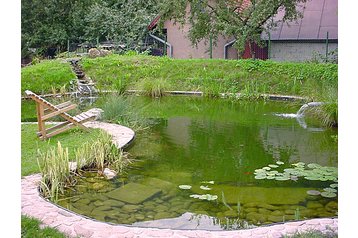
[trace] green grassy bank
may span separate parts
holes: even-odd
[[[311,101],[321,101],[329,103],[315,114],[326,124],[331,125],[337,124],[338,118],[338,64],[332,64],[280,62],[256,60],[191,59],[173,59],[166,57],[157,57],[142,55],[113,55],[92,59],[84,57],[81,62],[85,74],[96,82],[96,87],[101,90],[113,90],[122,91],[130,89],[144,90],[150,96],[161,96],[165,90],[203,91],[206,96],[217,96],[221,93],[241,93],[243,98],[256,99],[261,94],[274,94],[304,96]],[[68,89],[70,80],[75,78],[69,63],[62,59],[46,60],[35,65],[23,68],[21,88],[22,92],[27,89],[40,93],[49,93],[53,91],[59,91],[64,88]]]
[[[337,91],[338,79],[338,65],[332,64],[297,63],[254,60],[232,60],[210,59],[172,59],[165,57],[157,57],[141,55],[130,56],[118,55],[112,55],[93,59],[83,58],[82,63],[85,73],[95,81],[99,89],[105,90],[122,88],[131,89],[142,89],[143,81],[165,81],[166,90],[193,90],[206,92],[216,90],[222,92],[241,92],[264,93],[297,95],[310,97],[317,100],[322,98],[331,91]],[[29,89],[35,92],[51,92],[52,87],[58,89],[67,83],[76,76],[71,71],[70,65],[62,60],[49,60],[22,69],[22,79],[21,90]]]

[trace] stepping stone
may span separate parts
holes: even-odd
[[[162,191],[159,189],[144,185],[135,183],[129,183],[125,185],[108,193],[107,196],[111,198],[132,204],[139,204],[147,200],[160,194]]]

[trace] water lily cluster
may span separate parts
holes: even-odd
[[[337,196],[338,180],[338,169],[335,167],[322,166],[318,164],[314,163],[307,164],[303,162],[299,162],[291,165],[293,167],[284,168],[281,172],[277,170],[273,170],[278,168],[285,163],[281,161],[277,161],[276,164],[269,164],[269,165],[259,169],[256,169],[254,173],[255,175],[255,179],[266,179],[282,181],[289,180],[297,181],[300,177],[307,180],[324,181],[331,181],[333,182],[329,187],[325,188],[321,191],[311,190],[307,192],[310,195],[320,195],[324,197],[332,198]]]
[[[194,194],[190,195],[191,198],[195,198],[197,199],[210,201],[215,200],[219,197],[217,195],[205,194]],[[179,188],[183,190],[189,190],[193,187],[190,185],[179,185]],[[213,189],[211,188],[207,185],[201,185],[199,188],[206,191]],[[214,181],[203,181],[200,183],[207,184],[214,184]]]

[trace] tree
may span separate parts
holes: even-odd
[[[168,20],[173,20],[177,23],[191,25],[188,36],[194,46],[202,40],[207,40],[211,38],[216,41],[221,34],[228,37],[233,37],[237,40],[234,45],[238,50],[241,55],[244,51],[246,43],[256,43],[262,46],[261,33],[277,25],[278,21],[273,18],[279,10],[284,9],[284,14],[281,21],[291,21],[301,17],[301,13],[297,8],[298,4],[306,2],[308,0],[161,0],[160,7],[161,22]]]
[[[85,38],[92,41],[98,38],[101,40],[107,40],[119,42],[130,48],[136,48],[142,40],[146,32],[146,27],[157,14],[157,7],[156,0],[120,0],[114,1],[108,0],[99,2],[93,5],[88,13],[84,18],[86,22],[85,35],[84,33]]]

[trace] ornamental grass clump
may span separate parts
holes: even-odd
[[[166,94],[165,91],[167,91],[169,89],[170,85],[168,81],[164,79],[154,79],[146,78],[139,82],[138,86],[140,90],[142,90],[144,95],[156,98],[164,96]]]
[[[69,163],[68,148],[63,149],[59,141],[56,148],[51,149],[45,153],[38,152],[38,163],[42,174],[42,178],[40,187],[42,192],[45,197],[49,198],[54,201],[57,201],[59,193],[63,193],[65,188],[66,187],[74,183],[73,179],[70,175]]]
[[[80,174],[84,170],[97,170],[99,175],[103,175],[104,168],[108,167],[119,173],[123,172],[125,167],[130,161],[127,153],[117,149],[111,140],[111,138],[107,133],[102,133],[97,140],[90,142],[85,142],[82,146],[75,150],[75,160],[76,168],[70,169],[68,150],[68,148],[63,148],[59,141],[56,148],[51,149],[45,153],[38,152],[38,162],[42,175],[41,186],[40,186],[43,196],[55,202],[58,200],[58,195],[64,193],[64,189],[75,185],[76,181],[76,174]]]

